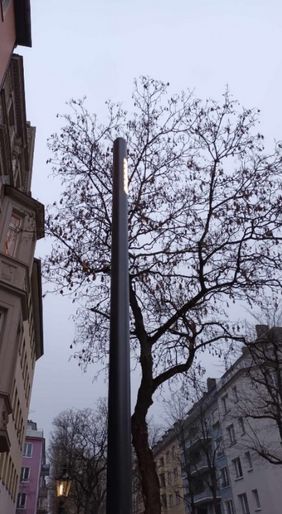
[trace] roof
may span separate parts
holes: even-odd
[[[16,45],[20,45],[30,47],[32,46],[31,35],[31,19],[30,0],[14,0],[15,13],[16,29]]]

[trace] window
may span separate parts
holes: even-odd
[[[215,450],[216,448],[217,457],[220,457],[224,454],[222,441],[222,437],[218,437],[216,440],[216,445]]]
[[[14,213],[12,213],[9,224],[4,245],[4,251],[5,255],[11,256],[15,256],[16,251],[19,238],[19,234],[21,229],[22,219],[18,214]]]
[[[213,428],[215,429],[215,425],[218,425],[219,427],[218,416],[219,418],[218,414],[218,410],[216,409],[215,409],[212,414],[212,422],[214,426]]]
[[[9,458],[8,469],[6,479],[6,484],[8,491],[10,487],[11,474],[12,470],[12,460],[10,456]]]
[[[173,472],[174,478],[174,482],[177,482],[178,476],[178,469],[176,468],[174,468]]]
[[[228,412],[228,396],[226,393],[226,395],[222,397],[222,400],[223,412],[226,413]]]
[[[170,453],[168,450],[166,453],[166,463],[169,463],[170,461]]]
[[[0,453],[0,480],[2,477],[2,473],[4,458],[5,454],[4,453]]]
[[[24,445],[24,449],[23,456],[26,457],[31,457],[32,455],[33,446],[32,443],[25,443]]]
[[[241,513],[244,514],[250,514],[247,497],[246,493],[245,493],[238,495],[238,496],[241,508]]]
[[[17,473],[15,468],[14,467],[13,479],[11,492],[13,500],[14,503],[16,500],[17,481]]]
[[[4,10],[6,10],[8,5],[10,1],[11,0],[1,0],[2,8],[2,13],[6,11]],[[1,15],[3,16],[3,14]],[[1,18],[3,19],[3,17]]]
[[[215,437],[218,433],[219,435],[220,429],[220,425],[218,421],[214,423],[212,429],[213,427],[213,429]]]
[[[15,113],[14,102],[11,98],[11,101],[8,110],[8,119],[10,127],[14,128],[15,126]]]
[[[169,507],[172,507],[173,505],[173,496],[171,493],[169,496]]]
[[[198,428],[196,426],[192,426],[189,431],[189,435],[188,436],[191,441],[193,441],[197,436],[198,432]]]
[[[30,468],[28,467],[22,467],[21,470],[21,481],[28,481],[30,472]]]
[[[233,504],[232,500],[229,500],[225,501],[225,513],[228,514],[234,514],[234,511]]]
[[[169,470],[167,473],[167,480],[168,484],[171,484],[171,473]]]
[[[7,466],[8,457],[8,453],[7,452],[1,455],[2,459],[1,470],[1,478],[4,483],[5,483],[6,472]]]
[[[24,509],[26,505],[26,493],[18,493],[17,504],[17,508],[20,509]]]
[[[162,456],[160,459],[160,467],[163,467],[164,465],[164,459]]]
[[[232,389],[233,394],[234,402],[237,403],[239,399],[238,396],[238,391],[236,386],[235,385]]]
[[[252,470],[253,468],[252,460],[251,455],[249,451],[245,452],[245,457],[248,469],[248,470]]]
[[[178,505],[179,505],[180,501],[180,496],[179,491],[175,491],[175,504]]]
[[[167,507],[167,502],[166,495],[164,494],[162,495],[161,496],[161,501],[162,505],[164,508],[165,510]]]
[[[256,509],[260,509],[261,507],[261,506],[258,493],[257,489],[253,489],[255,490],[252,490],[252,492]]]
[[[6,310],[5,310],[1,308],[0,309],[0,340],[1,342],[1,337],[4,327],[5,320],[6,316]]]
[[[235,473],[236,478],[241,478],[243,475],[241,464],[240,458],[238,457],[232,461]]]
[[[229,486],[229,477],[227,467],[225,467],[220,470],[221,476],[221,485],[222,487],[226,487]]]
[[[234,445],[236,443],[235,432],[233,424],[227,427],[227,431],[229,439],[230,446]]]
[[[241,433],[241,435],[244,435],[245,434],[245,430],[244,421],[243,417],[239,417],[238,420],[239,425]]]
[[[165,476],[163,472],[161,475],[160,473],[160,483],[161,487],[166,487]]]
[[[265,380],[269,385],[270,388],[274,388],[275,391],[278,386],[279,388],[278,384],[279,370],[280,368],[277,369],[275,365],[276,370],[272,372],[270,371],[269,370],[265,376]]]
[[[193,451],[192,456],[190,456],[190,460],[191,460],[194,466],[200,465],[198,464],[200,463],[202,459],[202,455],[201,455],[200,451]]]

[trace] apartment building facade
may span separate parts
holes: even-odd
[[[223,450],[226,461],[226,478],[233,496],[226,498],[221,487],[221,494],[224,514],[253,514],[257,512],[276,514],[281,513],[282,495],[282,466],[281,437],[273,415],[281,401],[282,390],[281,385],[277,380],[281,376],[282,364],[282,328],[276,328],[269,330],[264,326],[258,326],[258,337],[253,347],[245,348],[242,354],[233,365],[218,382],[217,387],[218,400],[217,405],[217,413],[222,433]],[[263,369],[259,365],[258,360],[254,358],[254,350],[264,356]],[[270,457],[275,456],[280,459],[281,465],[275,465],[266,458],[268,450]],[[275,358],[271,357],[274,348],[279,351]],[[277,397],[277,406],[273,402],[272,395]]]
[[[185,512],[191,514],[254,514],[258,512],[262,514],[277,514],[281,512],[282,499],[282,461],[281,438],[277,424],[273,418],[271,408],[276,413],[282,398],[282,386],[280,381],[282,364],[282,328],[269,330],[265,327],[258,327],[258,337],[253,346],[247,347],[236,361],[220,379],[208,379],[206,391],[197,400],[184,419],[178,421],[154,449],[161,489],[163,513],[173,514]],[[170,469],[165,467],[170,462],[166,460],[166,448],[171,448],[177,444],[180,452],[183,483],[178,505],[173,504],[169,485]],[[260,369],[258,358],[254,359],[253,348],[257,354],[263,355],[263,368]],[[261,328],[268,336],[261,339]],[[272,401],[278,394],[276,407]],[[273,464],[275,458],[281,463],[280,465]],[[270,459],[265,458],[268,451]]]
[[[208,379],[207,384],[207,392],[197,400],[193,407],[189,412],[187,418],[181,421],[180,428],[178,422],[177,435],[181,443],[182,459],[182,470],[185,489],[185,504],[186,512],[194,514],[220,514],[220,508],[221,498],[220,491],[219,470],[226,465],[226,461],[223,450],[222,439],[222,430],[216,413],[217,399],[216,383],[215,379]]]
[[[40,263],[34,256],[36,240],[43,236],[44,226],[44,210],[42,204],[32,198],[30,189],[31,185],[35,130],[26,119],[23,61],[22,56],[12,53],[17,44],[31,46],[30,21],[30,5],[28,0],[1,0],[0,5],[0,512],[7,514],[15,514],[18,487],[21,467],[21,457],[28,413],[35,362],[43,353],[42,305],[41,292],[41,272]]]
[[[182,477],[181,458],[181,453],[177,438],[175,438],[175,430],[169,430],[154,448],[155,461],[159,479],[160,487],[161,503],[163,511],[169,514],[184,514],[184,490]]]
[[[46,475],[48,475],[48,466],[46,465],[45,440],[42,431],[37,429],[37,424],[29,419],[27,427],[23,449],[19,490],[17,498],[17,507],[16,514],[39,514],[47,514],[48,510],[47,498]]]

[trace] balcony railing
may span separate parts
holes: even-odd
[[[185,445],[186,449],[190,451],[194,450],[198,447],[200,446],[204,446],[209,445],[212,439],[211,436],[204,436],[206,437],[200,436],[196,436],[196,437],[187,441],[185,441]]]
[[[204,460],[202,460],[202,461],[194,465],[192,464],[194,463],[189,464],[191,465],[191,476],[194,476],[209,472],[209,467],[207,462]]]
[[[201,492],[197,493],[194,493],[194,504],[197,505],[205,503],[211,503],[213,500],[213,496],[210,490],[208,489],[206,489]],[[219,502],[221,500],[221,496],[217,495],[216,498]]]

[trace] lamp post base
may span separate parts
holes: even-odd
[[[65,514],[64,504],[64,500],[62,499],[59,500],[58,509],[58,514]]]

